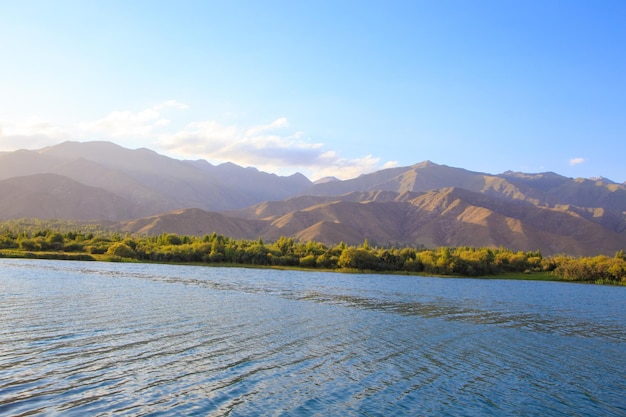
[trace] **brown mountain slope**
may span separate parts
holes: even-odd
[[[255,238],[259,236],[261,231],[265,226],[265,222],[260,221],[230,218],[215,212],[209,212],[199,209],[181,209],[158,215],[121,222],[115,228],[125,232],[134,233],[156,235],[164,233],[172,233],[190,235],[203,235],[215,232],[222,235],[235,238]]]
[[[424,192],[452,187],[479,193],[496,199],[530,203],[535,206],[550,207],[557,207],[575,212],[589,220],[620,234],[626,230],[626,186],[605,180],[591,180],[567,178],[553,173],[529,174],[508,172],[498,175],[485,174],[436,164],[427,161],[409,167],[395,168],[361,176],[353,180],[315,185],[307,191],[314,195],[338,195],[342,193],[378,190]],[[522,204],[519,208],[524,210],[529,206]]]
[[[626,246],[626,236],[606,229],[574,212],[557,208],[535,206],[531,204],[500,199],[462,189],[451,187],[418,195],[409,200],[395,201],[388,193],[386,202],[365,202],[342,201],[339,196],[332,202],[318,204],[282,215],[265,217],[272,224],[262,232],[265,239],[275,239],[282,235],[313,239],[332,244],[342,241],[352,244],[361,243],[365,237],[379,245],[402,244],[431,247],[440,246],[503,246],[518,250],[531,250],[540,249],[547,254],[563,252],[579,255],[604,253],[611,254]]]
[[[354,192],[339,196],[315,196],[307,195],[299,196],[280,201],[271,201],[265,202],[244,209],[222,212],[227,215],[240,218],[273,220],[279,217],[294,211],[303,210],[312,206],[340,201],[355,202],[369,202],[373,201],[380,202],[396,201],[394,202],[408,201],[415,198],[421,194],[408,192],[404,193],[399,193],[388,191],[373,191],[369,192]]]
[[[376,241],[387,243],[397,241],[402,234],[401,226],[405,215],[404,211],[406,205],[391,203],[363,203],[343,201],[337,201],[330,203],[317,205],[306,209],[289,213],[271,222],[271,227],[264,231],[264,236],[268,239],[275,239],[281,236],[296,236],[301,232],[318,223],[332,223],[341,225],[346,235],[342,240],[348,243],[361,243],[364,238],[376,239]],[[325,236],[319,235],[322,242],[327,243],[338,243]],[[350,236],[357,236],[357,242],[352,241]]]
[[[579,255],[613,254],[621,248],[626,247],[624,236],[608,231],[578,215],[550,208],[534,207],[535,211],[517,218],[515,210],[510,211],[510,215],[504,214],[506,207],[500,212],[484,207],[490,200],[468,201],[473,193],[452,188],[418,197],[411,202],[368,202],[364,203],[340,201],[320,204],[280,216],[272,221],[262,220],[254,221],[227,217],[198,210],[183,210],[124,223],[123,231],[155,234],[170,232],[189,234],[205,234],[215,231],[223,235],[252,239],[260,237],[270,242],[281,236],[288,236],[304,240],[314,240],[329,244],[335,244],[342,241],[351,244],[361,244],[366,237],[371,244],[386,245],[404,245],[432,247],[443,246],[503,246],[516,250],[540,250],[545,254],[565,253]],[[497,209],[502,202],[496,201],[493,208]]]
[[[383,245],[438,246],[503,246],[516,250],[540,250],[545,254],[565,253],[579,255],[613,254],[626,246],[626,235],[612,232],[572,211],[505,200],[457,188],[451,187],[422,194],[385,194],[384,201],[343,201],[337,197],[332,201],[319,203],[320,199],[310,198],[296,201],[316,204],[284,214],[269,215],[262,210],[257,214],[265,220],[242,219],[198,210],[182,210],[123,223],[123,231],[156,234],[167,232],[190,234],[203,234],[215,232],[229,236],[253,239],[260,237],[269,242],[283,236],[332,244],[343,242],[359,245],[366,238],[373,244]],[[402,198],[411,195],[411,199]]]
[[[606,229],[600,225],[590,221],[574,212],[546,207],[539,207],[491,198],[481,194],[454,188],[428,192],[410,202],[417,210],[409,224],[408,236],[427,246],[438,245],[467,245],[478,246],[482,241],[486,245],[508,247],[521,250],[541,249],[546,254],[564,252],[578,255],[603,253],[612,254],[626,245],[626,236]]]
[[[575,179],[564,177],[554,173],[529,174],[510,172],[494,175],[470,171],[436,164],[426,161],[412,166],[388,169],[364,175],[354,179],[313,185],[306,193],[312,195],[338,195],[354,192],[381,190],[400,192],[424,192],[442,188],[455,187],[496,197],[512,200],[522,200],[537,205],[546,205],[567,204],[582,207],[597,207],[620,213],[626,212],[626,186],[605,180]]]
[[[293,237],[301,241],[311,241],[324,242],[331,245],[335,243],[343,242],[353,244],[358,244],[363,242],[364,240],[361,234],[353,228],[345,224],[325,221],[321,221],[313,225],[296,233]]]
[[[136,216],[139,211],[137,207],[127,200],[99,188],[86,186],[65,177],[54,174],[36,174],[33,175],[0,180],[0,219],[7,219],[28,217],[46,219],[98,220],[118,220],[132,216]]]
[[[412,200],[410,202],[421,209],[441,211],[441,207],[451,207],[453,203],[461,201],[476,207],[483,208],[521,221],[540,230],[555,231],[561,235],[567,235],[582,240],[587,240],[592,243],[592,236],[600,234],[606,229],[598,219],[610,220],[606,210],[598,209],[592,211],[584,210],[574,206],[561,206],[551,207],[535,206],[526,202],[518,202],[493,198],[486,195],[452,187],[426,193]],[[616,235],[622,235],[618,229]],[[606,231],[616,231],[612,229]],[[617,221],[614,217],[612,220]]]
[[[316,195],[339,195],[352,192],[375,191],[381,190],[401,193],[408,192],[422,192],[449,187],[456,187],[478,192],[501,196],[513,199],[531,199],[538,204],[540,195],[527,188],[523,189],[513,184],[503,177],[435,164],[429,161],[425,161],[408,167],[386,169],[369,174],[362,175],[357,178],[345,181],[317,184],[307,190],[305,194]]]
[[[545,200],[551,204],[570,205],[582,207],[600,207],[613,212],[626,212],[626,186],[602,179],[593,180],[580,178],[574,179],[564,177],[554,173],[529,174],[510,172],[506,172],[500,175],[510,182],[522,187],[531,188],[543,192]]]

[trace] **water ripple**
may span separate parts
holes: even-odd
[[[153,265],[86,264],[69,262],[0,261],[0,339],[0,415],[268,415],[608,415],[625,415],[626,372],[619,359],[625,355],[625,322],[611,316],[621,305],[593,305],[574,287],[542,287],[530,297],[526,284],[490,283],[488,292],[506,286],[506,290],[458,296],[471,290],[463,282],[389,277],[384,285],[373,277],[225,269],[187,268]],[[506,297],[511,285],[521,286],[517,297]],[[545,294],[547,302],[538,307],[537,293]]]

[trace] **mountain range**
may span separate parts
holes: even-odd
[[[405,246],[503,246],[516,250],[541,250],[545,255],[562,253],[576,255],[612,254],[626,247],[626,186],[606,179],[573,179],[553,173],[532,174],[508,171],[497,175],[470,171],[425,161],[411,166],[386,169],[343,181],[329,177],[314,183],[302,175],[280,176],[228,163],[215,166],[204,160],[183,161],[167,157],[145,148],[132,150],[107,142],[65,142],[48,148],[0,153],[0,220],[28,217],[106,222],[119,231],[149,234],[172,233],[201,235],[214,232],[236,238],[274,240],[281,236],[331,243],[360,244],[367,238],[371,244]]]

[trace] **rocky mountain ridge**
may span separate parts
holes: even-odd
[[[470,171],[425,161],[411,166],[386,169],[344,181],[329,179],[313,183],[301,174],[283,177],[228,163],[215,166],[205,161],[179,161],[146,149],[130,150],[107,142],[65,143],[36,151],[21,151],[0,153],[0,219],[27,217],[117,221],[117,230],[138,233],[222,234],[239,238],[272,240],[284,236],[333,244],[343,241],[355,245],[366,239],[375,244],[408,246],[504,246],[519,250],[542,250],[545,254],[564,253],[579,255],[611,254],[626,247],[626,186],[603,178],[575,179],[548,172],[531,174],[508,171],[498,175]]]

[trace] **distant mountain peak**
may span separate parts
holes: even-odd
[[[65,141],[58,144],[43,148],[39,151],[40,153],[53,152],[66,152],[72,149],[115,149],[117,150],[125,148],[112,142],[106,141],[87,141],[83,142],[75,141]]]
[[[507,170],[500,175],[507,177],[513,177],[527,179],[535,179],[556,178],[567,178],[551,171],[536,173],[527,173],[515,171]]]
[[[302,180],[309,181],[310,183],[310,180],[303,174],[299,172],[297,172],[295,173],[290,175],[286,177],[286,178]]]
[[[589,178],[591,181],[598,182],[606,184],[617,184],[617,183],[607,178],[600,176],[596,177],[591,177]]]
[[[218,165],[218,167],[233,168],[243,168],[241,166],[229,161],[222,163]]]
[[[333,182],[340,181],[339,179],[333,176],[327,176],[314,181],[314,184],[321,184]]]
[[[415,168],[422,168],[437,167],[442,166],[429,160],[425,160],[423,161],[413,165],[412,167]]]

